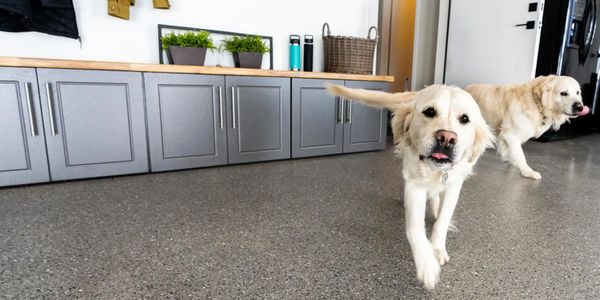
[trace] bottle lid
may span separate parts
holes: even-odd
[[[305,35],[304,34],[304,39],[305,43],[313,43],[313,35],[307,35],[309,34]]]
[[[298,35],[290,35],[290,43],[298,43],[299,45],[300,41],[300,36]]]

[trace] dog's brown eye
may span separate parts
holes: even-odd
[[[580,91],[577,91],[576,94],[579,95],[580,93]]]
[[[426,117],[430,118],[434,118],[436,116],[436,112],[434,108],[430,107],[428,107],[422,112]]]
[[[559,94],[562,96],[568,96],[568,92],[567,91],[563,91]]]
[[[466,124],[470,122],[470,121],[469,117],[465,114],[462,114],[464,115],[460,116],[459,121],[462,124]]]

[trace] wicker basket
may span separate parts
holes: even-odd
[[[377,30],[375,26],[370,27],[366,38],[362,38],[343,36],[332,36],[327,22],[323,26],[324,69],[325,72],[347,73],[356,74],[373,74],[373,60],[378,37]],[[375,38],[370,37],[373,30],[375,31]]]

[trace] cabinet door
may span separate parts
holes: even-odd
[[[144,73],[148,122],[148,129],[151,165],[152,171],[161,171],[227,164],[227,145],[226,138],[224,96],[225,81],[224,76],[214,76],[181,74]]]
[[[341,111],[341,98],[330,95],[325,88],[325,83],[328,82],[340,85],[344,85],[344,81],[332,81],[309,79],[292,79],[292,158],[335,154],[342,153],[343,145],[343,125]]]
[[[44,135],[39,100],[39,96],[35,69],[27,68],[0,68],[0,186],[44,182],[49,181],[49,177]]]
[[[281,159],[290,158],[290,78],[285,78],[226,76],[227,89],[228,153],[229,163],[238,163]]]
[[[148,172],[142,77],[141,73],[131,72],[72,70],[49,69],[38,69],[38,80],[44,100],[43,110],[51,179],[58,180]]]
[[[384,149],[386,144],[387,120],[388,118],[386,109],[366,106],[354,101],[346,101],[345,110],[344,141],[343,152],[346,153]],[[352,88],[358,88],[371,90],[388,91],[388,84],[380,82],[354,81],[346,81],[345,86]]]

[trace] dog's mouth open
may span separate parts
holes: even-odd
[[[434,147],[429,155],[420,155],[419,159],[423,161],[428,160],[434,163],[434,165],[443,166],[450,164],[453,162],[453,157],[454,155],[452,150],[448,148],[445,148],[437,146],[435,147]]]

